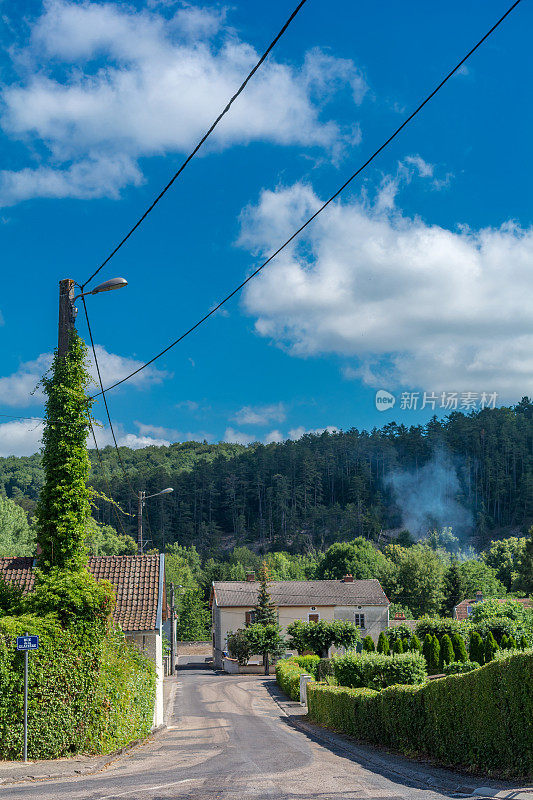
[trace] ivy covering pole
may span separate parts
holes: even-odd
[[[48,397],[46,405],[46,421],[43,437],[42,458],[45,480],[36,511],[37,527],[37,541],[41,549],[40,568],[45,572],[54,567],[79,572],[86,567],[87,557],[84,543],[90,512],[91,489],[87,485],[90,467],[86,444],[90,418],[90,402],[84,393],[91,380],[85,365],[86,346],[73,328],[69,331],[69,344],[65,355],[61,356],[56,352],[50,375],[43,378],[44,390]]]

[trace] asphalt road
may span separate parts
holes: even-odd
[[[340,748],[313,735],[290,726],[284,713],[273,697],[277,691],[272,680],[254,676],[223,676],[193,663],[180,670],[180,681],[167,731],[115,761],[104,770],[94,775],[1,787],[1,800],[116,800],[162,800],[192,798],[196,800],[247,800],[251,798],[287,800],[432,800],[453,797],[459,778],[449,788],[429,789],[425,782],[430,772],[418,773],[415,767],[409,767],[403,776],[394,773],[399,761],[382,755],[378,766],[365,758],[364,750]],[[441,783],[443,774],[435,770]]]

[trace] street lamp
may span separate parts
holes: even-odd
[[[66,356],[70,343],[71,334],[74,329],[76,315],[77,311],[74,305],[75,300],[90,294],[94,295],[99,293],[121,288],[127,285],[126,279],[119,277],[108,280],[97,286],[92,290],[75,296],[75,282],[71,279],[60,280],[59,305],[58,346],[58,355],[62,357]]]
[[[144,491],[139,490],[138,495],[138,539],[137,543],[138,547],[138,554],[142,554],[143,550],[143,539],[142,516],[143,508],[146,500],[162,495],[172,493],[174,488],[169,487],[147,497]]]

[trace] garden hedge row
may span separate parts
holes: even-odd
[[[434,758],[445,765],[473,768],[489,773],[520,777],[533,775],[533,650],[494,661],[469,673],[436,680],[421,686],[393,686],[383,690],[357,689],[311,683],[307,689],[309,716],[317,722],[352,735],[361,740],[393,748],[407,754],[416,753]]]
[[[421,684],[427,677],[426,662],[423,656],[417,652],[411,652],[390,656],[379,653],[369,652],[364,652],[360,654],[348,654],[340,657],[336,656],[331,660],[334,677],[339,685],[347,687],[360,688],[366,687],[378,690],[396,684]]]
[[[305,674],[311,674],[309,670],[299,665],[296,656],[288,659],[283,659],[277,662],[275,670],[276,678],[278,684],[283,692],[294,701],[300,701],[300,675]],[[316,655],[317,663],[319,659]],[[302,658],[298,656],[298,660]]]
[[[92,634],[86,625],[78,632],[75,627],[62,628],[54,617],[23,616],[0,618],[0,759],[15,760],[22,756],[23,730],[23,703],[24,655],[15,650],[15,638],[28,632],[39,635],[39,649],[29,654],[28,755],[30,759],[52,759],[76,753],[105,753],[110,752],[148,734],[152,728],[155,688],[155,672],[153,664],[127,642],[120,631],[113,629],[103,635],[95,630]]]

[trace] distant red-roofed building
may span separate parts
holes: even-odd
[[[97,580],[108,580],[114,588],[116,600],[113,616],[114,621],[123,631],[127,639],[135,643],[156,664],[156,698],[154,712],[154,727],[163,724],[163,648],[162,643],[163,623],[167,617],[164,554],[115,556],[92,557],[88,559],[88,568]],[[0,578],[21,588],[25,594],[32,591],[35,579],[34,568],[37,561],[32,557],[0,557]]]
[[[453,610],[453,618],[459,621],[463,621],[468,619],[472,613],[474,605],[488,598],[484,598],[482,592],[477,592],[475,598],[471,599],[465,599],[455,606]],[[526,609],[530,610],[533,609],[533,600],[526,598],[512,598],[522,605]],[[503,603],[507,598],[491,598]]]

